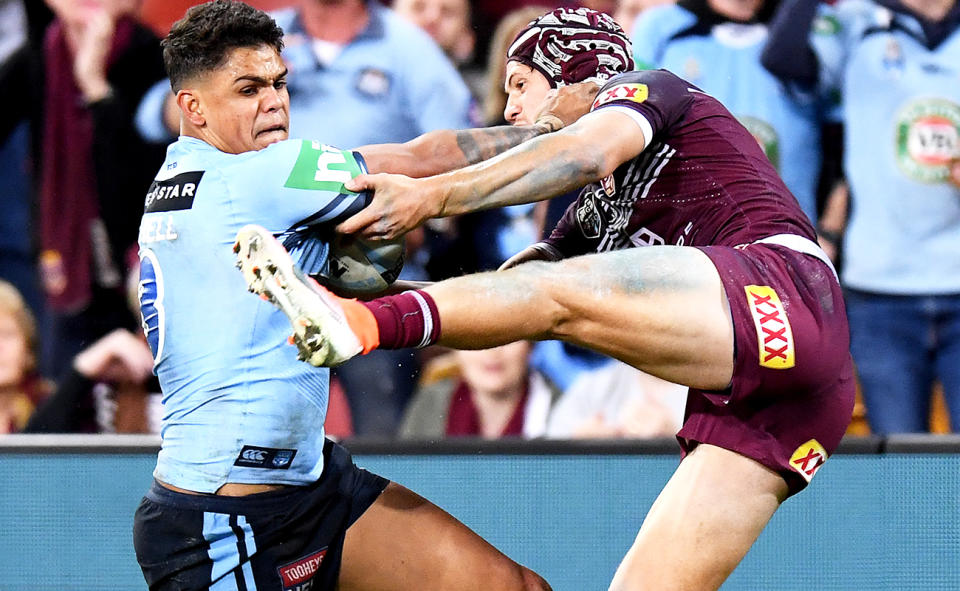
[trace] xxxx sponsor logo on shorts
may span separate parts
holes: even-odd
[[[819,442],[815,439],[811,439],[795,450],[790,459],[790,466],[795,470],[809,483],[818,470],[825,462],[828,456],[825,450]]]
[[[277,571],[281,578],[283,586],[283,591],[310,591],[313,586],[313,577],[318,570],[328,549],[324,549],[299,559],[291,563],[278,567]]]
[[[759,365],[772,369],[789,369],[795,366],[795,348],[791,328],[783,305],[775,291],[768,286],[748,285],[745,289],[750,311],[754,321],[758,337]]]
[[[628,100],[637,103],[641,103],[647,100],[649,94],[647,85],[636,83],[628,83],[616,85],[606,90],[602,91],[591,107],[593,109],[613,101]]]

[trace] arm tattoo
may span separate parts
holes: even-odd
[[[596,180],[598,168],[598,161],[582,151],[564,149],[552,156],[549,161],[534,168],[512,180],[500,183],[495,187],[487,187],[477,184],[470,185],[470,201],[476,204],[481,209],[544,200],[571,190],[578,189]],[[532,142],[518,149],[514,158],[523,158],[526,153],[531,155],[539,149],[538,142]]]
[[[456,142],[462,153],[464,159],[463,166],[479,163],[510,149],[529,139],[550,131],[548,126],[539,125],[518,127],[512,126],[502,126],[487,128],[460,130],[456,132]]]

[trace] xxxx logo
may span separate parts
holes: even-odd
[[[601,92],[593,104],[592,109],[595,109],[601,105],[617,100],[627,100],[638,103],[644,102],[648,97],[648,88],[646,84],[631,83],[617,85],[607,90]]]
[[[751,314],[753,318],[758,336],[759,362],[761,366],[773,369],[788,369],[795,366],[795,349],[790,325],[782,303],[774,290],[768,286],[748,285],[745,290]]]
[[[815,439],[811,439],[797,448],[790,458],[790,466],[795,470],[809,483],[815,474],[825,462],[828,456],[825,450],[819,442]]]

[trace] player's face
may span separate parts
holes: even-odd
[[[507,94],[507,104],[504,112],[504,116],[507,122],[513,125],[533,125],[537,109],[551,89],[549,82],[540,72],[526,65],[516,61],[508,61],[506,67],[505,90]]]
[[[746,21],[753,19],[762,6],[764,0],[708,0],[709,7],[722,15],[735,20]]]
[[[263,149],[273,143],[287,139],[289,127],[289,97],[286,85],[287,70],[278,52],[271,46],[264,45],[254,48],[240,48],[233,50],[223,66],[202,76],[193,90],[198,102],[197,107],[203,121],[200,131],[201,138],[224,152],[239,153]]]
[[[446,53],[451,53],[464,33],[469,34],[469,25],[468,14],[469,6],[467,0],[397,0],[394,4],[394,10],[426,31]]]
[[[0,387],[11,387],[18,386],[23,378],[25,370],[29,364],[30,354],[28,349],[27,340],[13,314],[0,310]]]
[[[503,346],[485,350],[457,351],[457,358],[463,378],[475,393],[491,396],[503,396],[522,391],[529,371],[529,357],[531,346],[528,341],[519,341]]]

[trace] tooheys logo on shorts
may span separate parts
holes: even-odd
[[[960,106],[948,101],[936,99],[926,99],[911,102],[899,112],[896,119],[896,152],[898,165],[905,174],[915,180],[927,183],[936,183],[948,181],[949,176],[949,167],[952,160],[960,157]]]
[[[795,450],[790,459],[790,466],[795,470],[809,483],[818,470],[825,462],[828,456],[825,450],[819,442],[815,439],[811,439]]]
[[[618,100],[628,100],[637,103],[641,103],[648,99],[648,88],[646,84],[632,83],[619,84],[601,92],[593,104],[591,109],[595,109],[600,106],[607,103]]]
[[[795,348],[790,325],[782,303],[774,290],[768,286],[749,285],[744,287],[746,294],[749,308],[754,321],[758,337],[759,351],[759,364],[764,367],[774,369],[788,369],[795,366]]]
[[[318,570],[325,556],[327,549],[325,548],[321,550],[286,565],[280,566],[277,570],[283,585],[283,591],[310,591],[313,587],[313,577]]]

